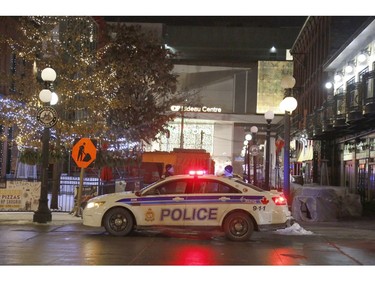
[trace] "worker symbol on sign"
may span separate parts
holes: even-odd
[[[74,145],[72,151],[72,157],[75,162],[76,162],[77,166],[81,168],[85,168],[89,166],[96,158],[96,145],[93,143],[91,139],[87,138],[80,138]]]
[[[91,160],[91,156],[90,154],[85,152],[85,147],[86,143],[84,141],[79,147],[78,155],[77,157],[77,161],[80,161],[87,162]]]

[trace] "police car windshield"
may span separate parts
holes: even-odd
[[[235,182],[237,183],[253,189],[260,192],[263,192],[264,190],[256,186],[245,182],[241,180],[236,179]]]
[[[145,186],[141,189],[140,190],[141,194],[144,190],[148,189],[156,184],[161,182],[165,180],[165,178],[161,178],[156,181],[150,184]]]

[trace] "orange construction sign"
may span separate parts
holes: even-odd
[[[92,140],[88,138],[80,138],[74,145],[72,149],[72,157],[78,167],[83,168],[87,168],[96,158],[96,147]]]

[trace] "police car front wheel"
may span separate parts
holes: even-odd
[[[133,229],[134,225],[134,221],[132,216],[129,211],[123,208],[121,208],[117,207],[110,210],[105,215],[103,224],[107,232],[115,236],[125,236],[130,233]]]
[[[227,238],[233,241],[244,241],[248,240],[251,236],[254,230],[254,225],[251,219],[247,214],[240,212],[236,212],[231,214],[225,219],[224,224],[224,231]]]

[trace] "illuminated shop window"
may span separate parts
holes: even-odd
[[[186,149],[203,149],[207,152],[212,154],[213,150],[213,137],[214,125],[209,123],[206,121],[193,120],[185,119],[183,126],[183,135],[184,139],[183,148]],[[173,151],[174,148],[180,148],[181,128],[181,119],[176,119],[175,121],[170,123],[168,127],[170,137],[168,138],[164,133],[160,137],[160,142],[156,145],[155,143],[153,146],[154,149],[161,151]]]

